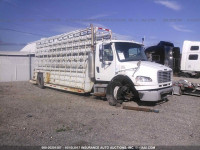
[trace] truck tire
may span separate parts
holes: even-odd
[[[119,90],[122,86],[123,85],[119,82],[111,81],[113,82],[110,82],[107,88],[106,93],[106,97],[109,104],[109,105],[114,106],[118,105],[116,104],[118,103],[122,103],[122,101],[120,100],[118,100],[118,96],[119,98],[118,93]]]
[[[39,88],[44,89],[45,88],[44,83],[43,73],[38,73],[37,78],[37,83]]]

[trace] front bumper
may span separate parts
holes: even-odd
[[[163,99],[170,95],[172,95],[173,89],[172,87],[167,87],[167,88],[152,90],[150,90],[138,91],[140,100],[143,101],[158,101]]]

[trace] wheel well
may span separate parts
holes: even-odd
[[[130,87],[132,91],[132,92],[136,94],[136,91],[135,86],[131,79],[127,76],[121,75],[117,75],[119,76],[115,76],[111,81],[112,82],[119,82],[123,85],[127,85],[127,83]]]

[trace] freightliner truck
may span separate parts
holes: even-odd
[[[130,100],[134,98],[138,98],[142,101],[159,101],[172,94],[172,70],[169,68],[160,64],[147,61],[144,51],[143,44],[132,41],[118,40],[112,40],[112,34],[111,30],[98,27],[93,27],[92,24],[89,28],[83,29],[47,38],[44,38],[36,42],[36,51],[35,53],[36,59],[33,78],[32,78],[31,82],[36,84],[41,88],[48,87],[79,93],[91,93],[96,96],[106,97],[110,105],[114,106],[118,103],[121,103],[125,100]]]

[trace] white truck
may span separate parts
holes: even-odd
[[[181,73],[179,74],[180,76],[189,77],[195,77],[199,78],[200,76],[200,45],[200,41],[184,41],[183,45],[181,61]]]
[[[106,96],[107,99],[110,105],[115,105],[124,101],[122,100],[129,100],[135,97],[139,98],[142,101],[158,101],[172,94],[172,70],[165,66],[156,63],[148,62],[144,53],[143,44],[131,41],[117,40],[112,40],[112,34],[111,30],[98,27],[93,27],[92,25],[88,28],[75,31],[39,40],[36,44],[36,66],[34,70],[34,74],[31,82],[37,84],[40,88],[49,87],[79,93],[91,93],[96,96]]]

